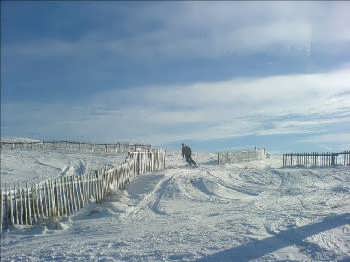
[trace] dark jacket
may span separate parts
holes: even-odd
[[[186,158],[186,159],[191,157],[191,150],[189,146],[184,146],[184,154]]]

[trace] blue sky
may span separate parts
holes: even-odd
[[[30,137],[52,139],[76,139],[100,142],[131,141],[150,143],[175,148],[184,140],[198,150],[213,151],[240,147],[263,146],[273,151],[319,151],[349,149],[350,140],[350,37],[350,4],[346,2],[120,2],[83,2],[1,1],[1,136]]]

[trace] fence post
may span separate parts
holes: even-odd
[[[59,198],[60,206],[59,211],[61,216],[64,216],[65,212],[64,214],[64,209],[63,192],[63,179],[61,175],[58,180],[58,186]]]
[[[1,187],[0,189],[0,232],[2,232],[3,224],[3,193]]]
[[[28,219],[29,225],[32,225],[32,211],[31,204],[32,200],[31,202],[32,199],[30,195],[30,191],[27,185],[26,188],[27,197],[28,211]]]
[[[13,191],[14,189],[15,198],[14,196],[15,212],[15,223],[18,224],[19,224],[19,214],[18,199],[19,195],[18,197],[18,187],[17,190],[15,185]]]
[[[24,200],[24,207],[23,205],[24,211],[24,224],[28,224],[28,211],[27,213],[28,209],[26,192],[27,190],[26,186],[25,188],[23,188],[22,192]]]
[[[74,177],[72,176],[71,175],[70,179],[72,194],[72,201],[74,205],[74,209],[73,209],[75,213],[78,209],[77,200],[76,196],[75,185]]]
[[[79,198],[79,204],[80,208],[84,207],[84,201],[82,193],[82,187],[81,176],[78,176],[77,179],[78,192]]]
[[[57,216],[57,208],[55,187],[54,185],[55,185],[53,181],[51,180],[49,181],[50,185],[50,189],[52,196],[51,194],[52,204],[52,217]]]
[[[69,179],[68,177],[64,177],[64,188],[65,192],[66,202],[67,215],[71,215],[73,212],[72,213],[71,199],[72,201],[70,190],[70,186]]]
[[[38,185],[39,184],[35,184],[35,188],[36,200],[36,204],[37,220],[36,219],[37,223],[41,218],[42,216],[40,204],[42,203],[40,203],[40,199],[39,195],[40,193],[40,189]]]
[[[164,161],[163,169],[167,168],[166,167],[166,149],[164,152],[164,157],[163,155]]]
[[[128,159],[119,167],[110,169],[103,168],[94,174],[88,174],[84,176],[65,176],[54,179],[48,179],[39,184],[34,184],[29,187],[27,182],[24,187],[15,187],[4,193],[3,189],[0,189],[0,218],[1,230],[10,224],[33,224],[38,222],[41,218],[68,215],[81,208],[88,202],[90,197],[93,196],[97,202],[101,202],[109,192],[113,185],[122,188],[128,183],[137,175],[158,170],[163,170],[166,166],[166,150],[162,151],[158,150],[151,149],[142,151],[131,152]],[[47,148],[57,146],[53,143],[47,144]],[[85,145],[79,143],[80,148],[85,150]],[[218,152],[218,163],[220,163],[220,156]],[[112,150],[112,147],[106,150]],[[62,148],[58,145],[57,148]]]
[[[20,217],[19,222],[19,224],[24,224],[24,209],[23,194],[23,188],[20,188],[19,186],[20,205],[20,210],[19,219]]]
[[[38,221],[37,216],[37,199],[36,184],[34,184],[33,186],[32,184],[31,191],[31,199],[32,207],[32,211],[33,219],[32,217],[33,224],[37,222]]]
[[[11,189],[9,187],[9,193],[8,191],[9,198],[10,202],[9,200],[10,214],[10,221],[13,226],[14,224],[14,218],[13,203],[13,198]]]
[[[7,227],[8,227],[9,222],[8,221],[8,202],[7,189],[6,186],[3,195],[2,193],[3,199],[3,209],[2,207],[3,213],[3,221],[5,229]]]

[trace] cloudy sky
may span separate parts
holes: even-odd
[[[350,141],[350,18],[350,2],[166,2],[47,2],[7,2],[1,1],[1,131],[3,137],[29,137],[51,139],[76,139],[100,142],[133,141],[176,147],[183,141],[190,143],[196,150],[217,150],[241,147],[264,146],[272,151],[320,151],[349,149]]]

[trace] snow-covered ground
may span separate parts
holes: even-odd
[[[3,187],[7,186],[22,185],[25,183],[37,183],[43,180],[61,175],[83,174],[91,169],[96,169],[104,167],[104,166],[117,165],[125,159],[126,154],[106,153],[88,153],[68,152],[56,150],[52,151],[19,150],[1,149],[1,186]]]
[[[206,154],[195,155],[195,159],[201,166],[196,169],[188,168],[177,153],[170,153],[167,159],[168,169],[158,172],[137,177],[125,190],[115,192],[102,204],[92,204],[75,215],[49,225],[39,225],[32,228],[13,229],[3,233],[1,247],[2,261],[123,261],[320,261],[350,260],[350,172],[349,168],[319,169],[280,169],[280,157],[274,156],[267,160],[236,164],[216,165],[216,155]],[[34,159],[41,159],[37,155]]]

